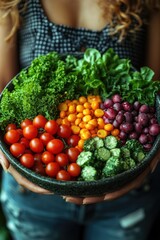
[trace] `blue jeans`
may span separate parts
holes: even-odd
[[[66,240],[138,240],[136,239],[146,240],[156,216],[160,208],[160,176],[160,169],[157,169],[146,185],[114,201],[108,201],[100,203],[82,206],[66,202],[60,196],[52,195],[41,195],[33,193],[27,190],[23,190],[8,173],[3,175],[1,199],[2,205],[7,221],[7,225],[14,240]]]

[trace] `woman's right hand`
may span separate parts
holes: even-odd
[[[1,150],[0,151],[0,164],[1,164],[3,169],[7,172],[11,174],[15,179],[18,183],[19,185],[33,192],[41,194],[53,194],[53,193],[36,185],[28,180],[17,172],[12,166],[6,158],[4,154],[3,154]]]

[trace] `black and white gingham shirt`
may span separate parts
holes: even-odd
[[[76,29],[74,28],[62,25],[59,25],[49,21],[43,10],[40,0],[28,0],[27,3],[28,3],[26,11],[22,13],[23,23],[21,28],[19,31],[19,42],[20,58],[21,68],[28,66],[35,57],[46,54],[51,51],[56,51],[60,53],[71,52],[81,52],[88,48],[97,48],[101,53],[105,52],[109,48],[113,48],[118,55],[122,58],[129,58],[134,66],[138,68],[143,64],[142,62],[144,51],[145,33],[145,29],[142,28],[137,34],[136,38],[130,34],[122,43],[118,43],[118,38],[109,36],[109,28],[106,26],[103,30],[99,31],[94,31],[83,28]]]

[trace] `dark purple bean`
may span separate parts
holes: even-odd
[[[104,123],[106,124],[111,123],[112,125],[113,121],[113,120],[106,118],[108,117],[103,116]]]
[[[130,113],[132,113],[132,117],[133,115],[134,117],[138,115],[138,112],[135,110],[134,110]]]
[[[143,146],[146,151],[150,151],[151,147],[152,149],[152,144],[148,143],[146,144],[143,145]]]
[[[153,124],[157,124],[158,122],[156,118],[154,117],[150,119],[150,124],[152,125]]]
[[[112,125],[116,128],[119,128],[120,123],[117,123],[119,122],[115,119],[112,124],[114,124]]]
[[[146,134],[150,131],[149,130],[146,126],[142,131],[142,133]]]
[[[104,103],[100,103],[100,107],[103,111],[105,108]]]
[[[153,143],[155,139],[155,136],[153,136],[149,134],[147,134],[148,143]]]

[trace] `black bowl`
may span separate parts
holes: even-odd
[[[20,163],[16,158],[12,156],[7,145],[5,143],[3,139],[3,134],[4,133],[0,132],[0,148],[4,154],[5,154],[9,161],[16,170],[30,181],[40,186],[41,187],[51,191],[58,195],[64,195],[81,197],[84,196],[97,196],[115,191],[121,188],[126,184],[137,178],[149,165],[152,160],[160,148],[160,135],[158,135],[154,142],[152,149],[148,153],[144,160],[138,165],[132,169],[119,174],[113,177],[108,177],[108,178],[95,181],[83,182],[85,181],[60,181],[49,177],[43,176],[31,170],[24,167]],[[156,95],[156,113],[159,124],[160,122],[160,95]],[[10,90],[13,88],[12,79],[6,87]],[[3,92],[0,98],[1,101]]]

